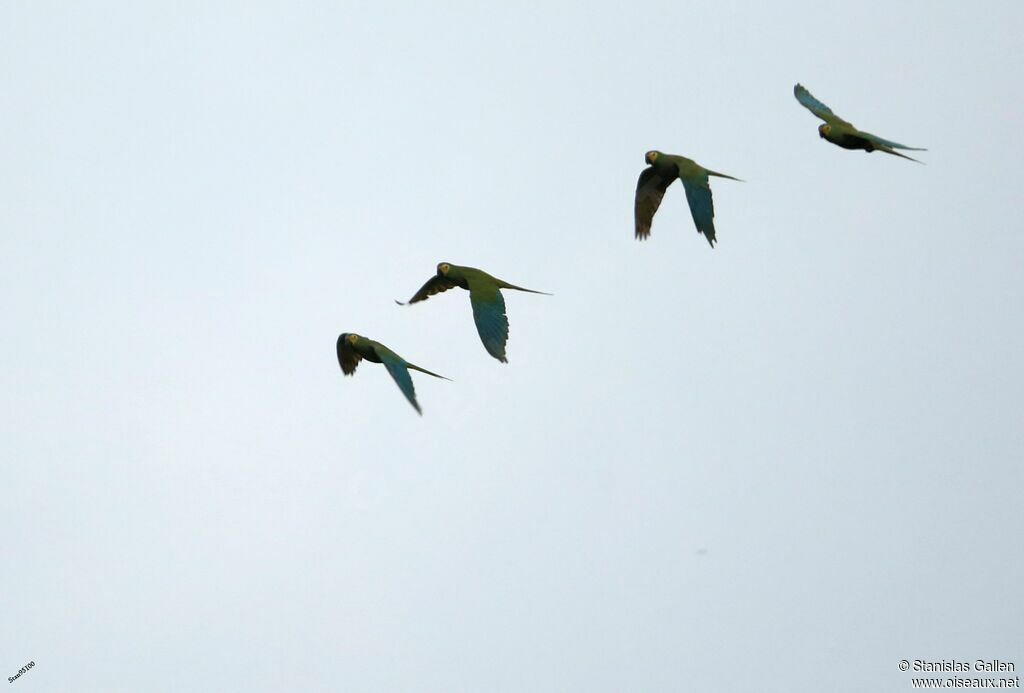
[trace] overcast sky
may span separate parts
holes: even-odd
[[[1004,659],[1024,668],[1024,471],[1024,246],[1020,194],[1024,11],[1020,2],[676,3],[524,3],[515,9],[460,3],[3,3],[0,19],[0,678],[35,662],[10,691],[513,691],[910,691],[898,660]],[[746,182],[713,179],[719,244],[713,251],[694,229],[681,185],[669,188],[647,243],[633,240],[633,193],[648,148],[685,155]],[[488,357],[477,337],[466,292],[454,290],[412,307],[398,307],[445,261],[473,266],[554,297],[508,292],[509,364]],[[334,341],[342,331],[359,332],[455,382],[413,373],[424,416],[417,416],[380,365],[364,362],[352,379],[341,376]],[[844,151],[818,138],[817,121],[791,95],[798,80],[845,119],[880,136],[922,148],[923,166],[884,154]]]

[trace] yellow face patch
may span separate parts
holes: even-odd
[[[450,265],[447,263],[440,263],[438,266],[438,271],[443,275],[447,275],[450,269]]]
[[[831,130],[831,126],[828,124],[824,124],[819,127],[820,132],[824,135],[828,135],[829,134]]]
[[[647,152],[645,156],[646,161],[650,164],[653,164],[657,158],[658,152],[652,150]]]
[[[359,338],[358,335],[354,334],[349,334],[347,338],[347,341],[354,346],[357,342]]]

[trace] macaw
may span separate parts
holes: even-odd
[[[649,166],[641,172],[637,185],[634,210],[635,222],[635,237],[640,241],[648,238],[654,216],[660,205],[667,187],[677,178],[682,181],[692,216],[698,232],[704,234],[710,245],[714,247],[716,236],[713,220],[714,214],[712,195],[709,185],[709,175],[740,181],[740,179],[704,168],[692,160],[681,156],[667,154],[652,150],[645,153],[645,159]]]
[[[926,151],[926,149],[911,147],[888,140],[858,129],[849,122],[835,115],[831,109],[817,99],[805,88],[797,83],[794,87],[794,95],[799,102],[817,117],[825,122],[818,127],[820,137],[842,148],[870,152],[878,150],[919,163],[923,163],[894,150],[896,149]]]
[[[407,399],[417,412],[422,415],[421,409],[416,399],[414,387],[408,368],[439,378],[451,380],[445,377],[408,362],[387,347],[380,343],[354,333],[342,333],[337,340],[337,356],[344,375],[353,375],[362,358],[371,362],[383,364]]]
[[[423,285],[407,303],[396,301],[399,305],[411,304],[425,300],[430,296],[455,287],[460,287],[469,291],[476,326],[481,340],[489,354],[502,363],[507,363],[506,348],[509,327],[504,299],[500,289],[510,289],[537,294],[550,295],[544,292],[523,288],[504,281],[476,268],[455,265],[447,262],[442,262],[437,265],[436,274]]]

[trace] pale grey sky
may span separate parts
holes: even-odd
[[[1021,3],[652,3],[559,3],[480,8],[470,3],[33,3],[0,5],[0,490],[0,677],[36,662],[11,691],[870,691],[912,690],[898,660],[1003,659],[1024,668],[1024,519],[1024,347],[1019,176],[1024,118]],[[681,186],[669,189],[648,243],[633,240],[632,198],[645,150],[682,154],[746,181],[713,180],[719,246],[712,251],[693,228]],[[491,360],[478,341],[464,291],[398,308],[443,260],[475,266],[554,297],[509,293],[509,365]],[[333,350],[340,331],[364,333],[454,382],[414,375],[424,415],[418,418],[380,366],[364,363],[354,378],[342,378]],[[846,152],[818,139],[817,120],[792,98],[797,80],[858,127],[922,148],[923,166],[878,153]]]

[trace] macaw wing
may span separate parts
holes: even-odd
[[[816,116],[827,123],[843,123],[848,124],[846,121],[840,118],[827,106],[816,98],[805,88],[799,84],[794,85],[794,95],[799,102]]]
[[[642,171],[639,177],[636,190],[634,211],[635,221],[635,238],[643,240],[649,236],[653,218],[660,205],[666,190],[674,179],[661,176],[655,171],[654,167],[648,167]]]
[[[340,366],[345,375],[352,375],[355,371],[362,358],[351,346],[344,338],[344,335],[338,337],[337,346],[337,354]]]
[[[422,414],[421,409],[416,399],[414,386],[405,361],[392,352],[378,349],[376,353],[406,398],[418,413]]]
[[[457,286],[455,282],[441,275],[435,275],[428,280],[414,295],[407,303],[410,304],[425,300],[430,296],[440,293]]]
[[[506,346],[508,338],[508,323],[504,299],[498,287],[489,283],[471,281],[469,285],[471,302],[475,322],[479,336],[488,353],[503,363],[507,363],[506,352]]]
[[[682,179],[692,216],[698,232],[704,234],[713,248],[716,237],[713,221],[714,214],[712,194],[706,174],[702,178]]]

